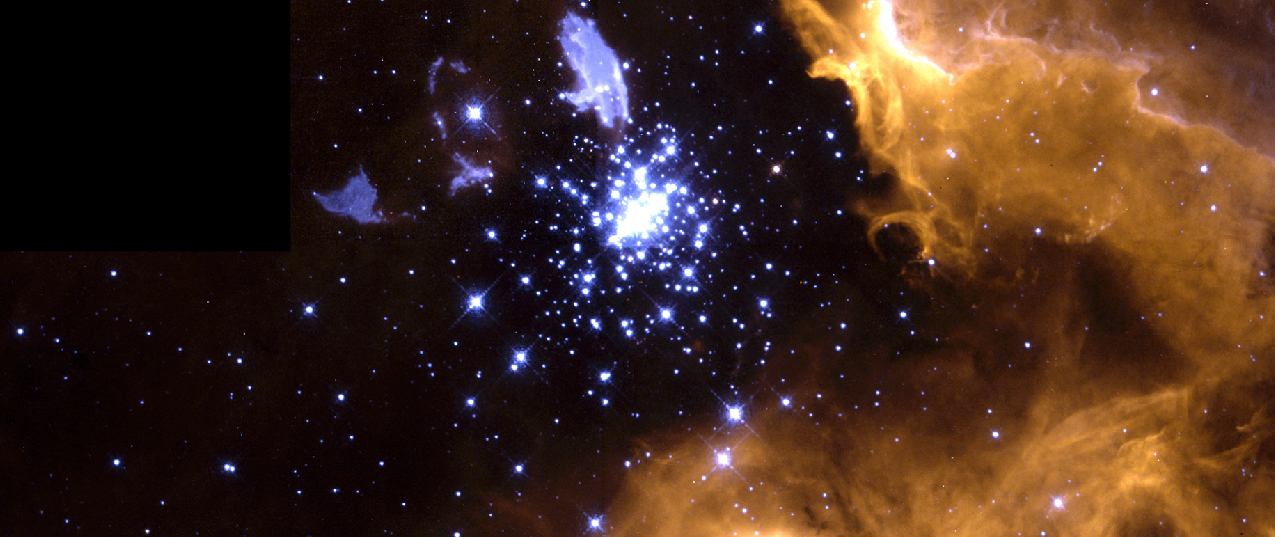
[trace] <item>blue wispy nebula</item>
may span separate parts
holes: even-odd
[[[608,129],[629,119],[627,89],[624,83],[620,64],[614,52],[605,42],[597,30],[594,21],[582,18],[574,14],[569,14],[562,20],[562,30],[558,37],[563,47],[565,56],[576,75],[573,93],[565,94],[565,98],[581,111],[596,110],[600,123]]]
[[[313,192],[314,198],[328,211],[337,215],[349,217],[362,224],[380,223],[385,221],[381,211],[374,208],[377,200],[377,191],[371,184],[366,174],[360,169],[357,174],[349,178],[347,184],[343,189],[324,194]]]

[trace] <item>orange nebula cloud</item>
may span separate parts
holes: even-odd
[[[811,76],[844,81],[851,94],[864,155],[875,172],[894,175],[900,184],[889,196],[854,201],[851,208],[867,220],[874,245],[890,227],[916,237],[917,288],[935,292],[935,318],[948,336],[940,347],[902,352],[868,341],[845,357],[830,352],[816,329],[792,337],[793,355],[774,356],[769,377],[801,391],[790,409],[777,399],[750,411],[749,427],[712,436],[713,422],[649,440],[610,514],[613,535],[872,535],[1275,536],[1275,300],[1275,26],[1270,3],[1234,2],[1183,7],[1056,0],[1012,5],[1003,2],[879,1],[841,3],[781,0],[781,12],[812,58]],[[729,466],[716,463],[714,448],[732,447]]]

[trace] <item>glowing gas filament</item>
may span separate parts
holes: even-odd
[[[900,37],[895,19],[893,2],[889,0],[880,0],[880,11],[877,21],[877,27],[888,45],[899,55],[910,60],[930,66],[943,75],[947,75],[946,71],[925,57],[916,55],[905,46]],[[865,3],[865,9],[872,9],[875,0]],[[855,63],[850,63],[850,69],[854,71],[857,67]]]

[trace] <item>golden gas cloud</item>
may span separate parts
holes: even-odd
[[[810,76],[844,81],[850,91],[863,154],[874,172],[896,176],[899,185],[888,196],[854,201],[851,208],[869,222],[870,241],[888,226],[900,226],[918,238],[916,265],[930,272],[919,289],[956,288],[938,315],[947,336],[942,345],[901,354],[865,342],[849,360],[831,355],[816,329],[791,342],[797,353],[774,357],[772,376],[801,391],[792,404],[760,400],[746,427],[722,431],[709,422],[647,440],[637,451],[653,453],[635,470],[611,513],[614,535],[872,535],[1275,536],[1275,274],[1275,24],[1270,3],[1236,2],[1196,6],[1054,1],[1017,3],[915,1],[828,3],[782,0],[779,9],[811,58]],[[729,464],[719,464],[715,452],[730,446]]]

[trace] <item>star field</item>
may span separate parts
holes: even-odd
[[[921,63],[925,33],[893,18],[893,4],[846,4],[871,16],[823,17],[821,4],[793,1],[712,6],[626,2],[482,2],[471,5],[350,0],[291,4],[289,35],[291,251],[272,253],[5,253],[4,393],[9,412],[0,441],[18,500],[0,512],[23,535],[914,535],[1043,535],[1203,535],[1242,528],[1261,535],[1275,520],[1259,507],[1272,493],[1270,244],[1270,159],[1256,126],[1204,135],[1147,105],[1120,126],[1163,145],[1154,182],[1135,171],[1142,152],[1066,122],[1078,112],[1049,107],[1049,99],[1093,99],[1086,120],[1105,120],[1108,73],[1089,66],[1088,86],[1030,82],[1021,95],[999,87],[943,96],[958,62],[933,52]],[[862,94],[896,89],[905,125],[864,130],[863,120],[895,117]],[[1080,170],[1064,184],[1018,178],[1023,168],[1045,178],[1057,159]],[[1187,88],[1166,74],[1140,98],[1170,99]],[[1185,223],[1209,216],[1226,241],[1202,242]],[[1224,322],[1196,324],[1184,304],[1207,304]],[[1178,514],[1194,503],[1213,510],[1198,523]]]

